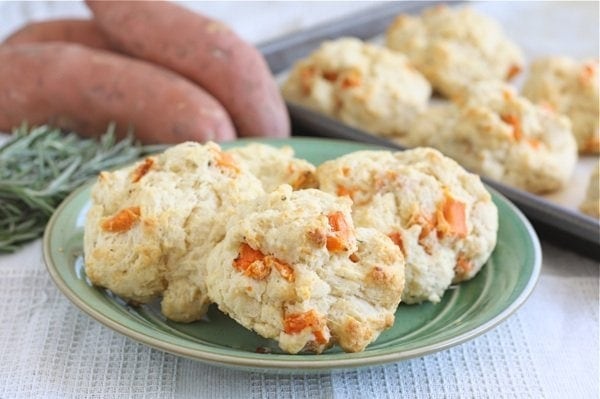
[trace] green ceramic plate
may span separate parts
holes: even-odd
[[[487,331],[511,315],[527,298],[534,288],[541,266],[541,253],[538,239],[530,224],[514,206],[496,192],[492,191],[494,201],[498,207],[500,218],[498,244],[489,261],[474,279],[449,290],[439,304],[401,305],[397,311],[395,325],[385,332],[362,353],[347,354],[335,347],[320,355],[289,355],[281,353],[274,341],[264,339],[240,326],[212,306],[205,320],[189,324],[181,324],[168,321],[160,314],[158,302],[133,308],[107,291],[91,286],[84,273],[82,250],[83,227],[90,196],[90,183],[70,195],[57,210],[48,224],[44,238],[44,256],[48,270],[59,289],[79,308],[108,327],[133,339],[164,351],[218,365],[275,372],[314,372],[350,368],[403,360],[442,350],[473,338]],[[274,145],[291,145],[298,155],[316,164],[352,151],[377,148],[360,143],[332,140],[304,138],[294,138],[285,140],[259,140]],[[226,147],[244,144],[249,141],[242,140],[222,145]]]

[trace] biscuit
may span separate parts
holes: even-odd
[[[411,66],[404,56],[386,48],[363,42],[353,38],[343,38],[332,41],[326,41],[314,52],[294,65],[289,76],[282,86],[282,93],[286,99],[301,104],[337,119],[351,126],[362,129],[376,135],[391,136],[401,134],[405,131],[416,114],[424,110],[431,94],[431,87],[425,78]]]
[[[590,177],[584,201],[581,203],[580,208],[581,211],[593,217],[600,218],[600,161],[598,161],[595,168]]]
[[[305,160],[294,157],[294,150],[288,146],[284,146],[280,148],[260,143],[249,143],[247,145],[230,149],[226,151],[233,159],[251,172],[263,183],[263,187],[266,192],[270,192],[277,188],[280,184],[290,184],[294,189],[315,188],[317,185],[315,174],[315,166]]]
[[[319,353],[336,343],[349,352],[361,351],[379,335],[381,331],[393,324],[395,311],[401,299],[404,280],[404,264],[401,252],[387,237],[373,229],[355,229],[351,217],[351,202],[346,198],[340,198],[315,189],[293,191],[289,185],[283,185],[263,198],[239,208],[237,215],[229,218],[226,237],[212,251],[207,262],[207,285],[210,298],[218,305],[219,309],[245,327],[253,330],[264,337],[277,340],[281,349],[289,353],[308,351]]]
[[[166,268],[165,262],[158,262],[162,255],[160,232],[154,223],[140,223],[140,204],[136,201],[128,201],[128,193],[132,174],[143,162],[133,166],[112,172],[101,172],[91,192],[91,206],[87,214],[84,230],[84,254],[86,275],[93,284],[109,288],[116,294],[134,303],[144,303],[160,295],[166,286],[163,276]],[[112,214],[113,223],[109,222]],[[130,228],[126,229],[129,221]]]
[[[167,150],[162,154],[147,158],[130,167],[112,172],[102,172],[92,190],[92,204],[86,220],[84,235],[85,269],[91,283],[107,288],[127,300],[144,303],[162,295],[161,311],[169,319],[186,322],[201,318],[209,305],[204,279],[204,260],[210,250],[224,235],[224,222],[233,209],[240,203],[263,194],[261,183],[256,177],[236,163],[214,143],[183,143]]]
[[[452,97],[461,93],[463,89],[475,82],[487,80],[509,80],[523,68],[524,58],[520,49],[506,37],[500,26],[493,20],[476,12],[470,8],[453,8],[441,5],[424,10],[420,17],[404,14],[397,17],[386,31],[386,44],[389,48],[405,54],[417,69],[428,79],[435,90],[446,97]]]
[[[559,113],[567,115],[571,120],[574,135],[581,153],[600,153],[599,111],[599,95],[598,60],[590,60],[579,62],[566,57],[548,57],[535,60],[531,65],[528,77],[523,86],[522,94],[535,103],[541,103],[552,107]]]
[[[568,118],[560,115],[547,108],[534,105],[528,100],[517,95],[510,86],[497,82],[479,82],[453,104],[434,105],[414,120],[409,133],[396,142],[408,147],[427,146],[436,148],[446,155],[459,161],[468,170],[506,184],[534,193],[542,193],[554,191],[564,187],[572,174],[577,160],[577,149]]]
[[[406,283],[402,298],[402,302],[417,303],[424,301],[438,302],[452,282],[460,282],[474,277],[490,255],[495,245],[498,225],[497,210],[489,194],[477,176],[467,172],[455,162],[433,149],[419,148],[402,152],[376,151],[358,151],[321,164],[316,170],[321,190],[353,199],[352,211],[356,226],[375,228],[392,239],[404,254],[406,261],[405,275]]]

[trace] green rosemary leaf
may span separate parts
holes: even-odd
[[[58,205],[68,194],[101,171],[131,163],[141,156],[165,148],[159,146],[143,147],[130,136],[118,141],[114,132],[114,126],[110,125],[105,134],[96,139],[84,138],[72,132],[66,133],[57,128],[42,126],[30,128],[24,125],[15,130],[4,145],[0,146],[0,253],[14,252],[25,243],[41,236],[49,218]]]

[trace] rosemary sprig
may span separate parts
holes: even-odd
[[[113,125],[109,126],[107,132],[98,139],[83,138],[74,133],[64,133],[59,129],[48,126],[41,126],[30,129],[24,125],[14,131],[8,141],[0,147],[0,253],[13,252],[25,243],[41,236],[48,220],[58,205],[70,192],[101,171],[132,162],[144,154],[157,149],[144,147],[135,141],[131,135],[117,142]]]

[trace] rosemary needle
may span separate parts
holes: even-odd
[[[144,154],[153,151],[147,147],[143,147],[130,136],[118,141],[115,136],[113,126],[109,126],[107,132],[98,139],[83,138],[74,133],[64,133],[60,129],[47,126],[42,126],[29,129],[25,125],[15,130],[7,142],[0,147],[0,253],[13,252],[25,243],[41,236],[48,220],[58,205],[70,192],[101,171],[132,162]]]

